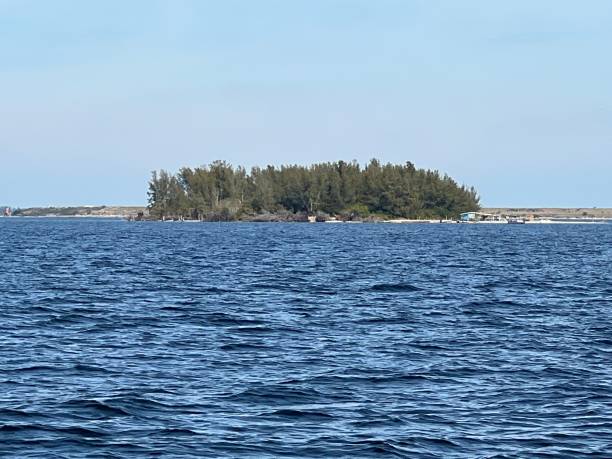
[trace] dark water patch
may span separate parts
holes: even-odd
[[[216,293],[220,294],[231,293],[233,292],[233,290],[225,288],[215,287],[205,287],[207,288],[197,289],[202,293]]]
[[[379,283],[381,284],[376,284],[369,288],[371,291],[380,292],[398,293],[401,292],[416,292],[421,290],[421,288],[411,284],[403,283]]]
[[[57,434],[69,436],[74,436],[86,438],[103,437],[107,435],[106,433],[93,429],[87,428],[80,426],[59,426],[32,424],[16,424],[8,425],[0,425],[0,432],[7,434],[19,434],[20,436],[29,435],[37,435],[37,432]]]
[[[181,312],[187,309],[181,306],[166,305],[168,306],[163,306],[159,308],[160,311],[177,312]]]
[[[324,412],[311,411],[307,410],[287,409],[281,409],[260,414],[259,417],[274,418],[288,418],[295,421],[324,422],[328,421],[334,418],[332,415]]]

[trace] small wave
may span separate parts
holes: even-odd
[[[65,434],[78,436],[81,437],[103,437],[109,434],[108,433],[88,428],[80,426],[69,426],[67,427],[55,427],[49,430],[51,430]]]
[[[522,304],[511,300],[484,300],[480,301],[476,299],[475,301],[471,301],[464,304],[463,308],[492,308],[501,307],[499,306],[510,308],[523,306]],[[466,310],[464,309],[464,313]]]
[[[107,433],[89,428],[87,428],[80,426],[59,426],[32,424],[5,424],[0,426],[0,432],[13,433],[40,431],[53,432],[81,437],[102,437],[107,435]]]
[[[104,373],[108,374],[115,373],[117,372],[98,366],[90,365],[79,363],[78,363],[73,366],[74,370],[79,372],[90,373]]]
[[[414,383],[430,381],[432,378],[427,376],[416,374],[398,374],[380,375],[372,374],[352,375],[321,375],[306,379],[292,382],[307,383],[344,385],[347,384],[365,384],[380,385],[398,383]]]
[[[308,294],[319,295],[333,296],[339,293],[337,290],[329,289],[330,288],[315,287],[317,288],[312,288],[308,289]]]
[[[405,422],[402,419],[396,416],[387,416],[377,417],[368,416],[367,419],[351,421],[351,425],[357,428],[381,428],[387,426],[396,426]]]
[[[186,309],[179,306],[169,305],[165,306],[163,306],[159,308],[161,311],[175,311],[180,312],[178,311],[183,311]],[[179,304],[183,304],[184,306],[184,302]]]
[[[192,306],[201,304],[201,302],[197,300],[193,299],[184,299],[186,300],[181,300],[176,302],[177,305],[186,306]],[[178,309],[180,308],[176,307],[174,308]]]
[[[241,326],[237,327],[228,328],[228,332],[232,333],[247,334],[264,334],[271,333],[275,332],[275,329],[269,327],[263,326]]]
[[[218,287],[208,287],[210,288],[205,288],[200,290],[201,292],[208,293],[231,293],[234,291],[229,289]]]
[[[409,319],[404,317],[373,317],[371,318],[361,319],[355,322],[357,323],[366,324],[402,324],[410,321]]]
[[[32,424],[21,424],[17,425],[13,424],[4,424],[0,426],[0,432],[10,433],[14,433],[19,432],[31,430],[43,430],[39,426]]]
[[[299,404],[313,403],[318,401],[322,398],[322,394],[313,388],[292,388],[280,385],[274,385],[255,388],[250,388],[240,392],[229,395],[226,399],[238,402],[253,403],[261,403]]]
[[[30,366],[5,369],[4,371],[10,373],[18,374],[25,373],[32,373],[51,372],[64,371],[67,369],[64,367],[59,367],[48,365],[34,365]]]
[[[68,409],[75,414],[89,418],[93,417],[97,419],[103,418],[123,416],[128,416],[132,414],[125,409],[115,406],[113,406],[103,401],[92,399],[74,399],[62,403],[62,406]]]
[[[201,435],[200,433],[190,429],[186,428],[170,427],[171,428],[166,428],[162,430],[156,431],[155,430],[154,435],[171,436],[196,436]]]
[[[409,346],[415,347],[421,350],[436,351],[448,351],[451,350],[447,347],[435,344],[424,342],[412,342]]]
[[[266,412],[259,415],[261,417],[283,417],[290,418],[298,420],[305,420],[320,421],[332,419],[334,418],[334,416],[323,412],[303,410],[293,409],[280,409],[270,412]]]
[[[0,408],[0,419],[21,419],[42,418],[46,418],[47,415],[40,413],[25,411],[21,409],[11,408]]]
[[[220,346],[220,349],[224,351],[240,351],[257,350],[266,349],[268,346],[263,345],[248,343],[231,343]]]
[[[233,325],[237,326],[242,325],[259,325],[264,323],[263,321],[255,319],[242,318],[238,316],[231,315],[226,313],[213,313],[205,316],[204,319],[207,322],[217,325]]]
[[[138,395],[129,395],[124,396],[116,396],[105,400],[105,404],[110,405],[114,408],[119,409],[131,415],[140,417],[153,416],[165,416],[169,413],[198,414],[207,408],[207,406],[190,403],[169,403]]]
[[[386,440],[372,439],[357,441],[352,443],[357,449],[352,455],[366,454],[385,455],[389,455],[397,457],[406,457],[406,449],[398,447],[391,442]]]

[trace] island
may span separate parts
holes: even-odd
[[[254,167],[248,172],[241,166],[235,167],[224,161],[215,161],[208,165],[194,168],[184,167],[174,175],[164,170],[152,172],[148,193],[150,218],[164,220],[230,221],[235,220],[262,221],[308,221],[313,218],[319,221],[331,218],[340,221],[359,221],[397,219],[456,219],[460,213],[480,208],[479,197],[474,188],[459,184],[449,176],[434,170],[417,169],[410,161],[403,164],[384,164],[374,158],[363,167],[355,161],[350,162],[340,161],[314,164],[309,166],[294,165]]]

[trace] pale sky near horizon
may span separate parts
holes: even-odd
[[[413,162],[418,167],[438,169],[479,190],[484,206],[612,207],[612,1],[514,0],[510,1],[348,0],[76,1],[0,0],[0,204],[16,206],[90,204],[145,204],[149,171],[201,165],[219,158],[245,166],[355,159],[362,163],[374,156],[385,162]]]

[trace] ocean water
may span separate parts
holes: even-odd
[[[368,457],[450,458],[612,458],[612,225],[368,225],[131,223],[112,220],[0,219],[0,455],[4,457],[96,458],[153,457],[353,458]]]

